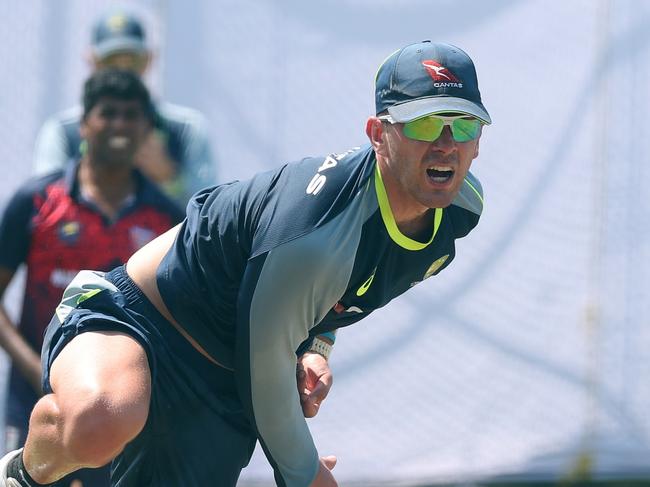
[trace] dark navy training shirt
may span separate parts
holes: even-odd
[[[483,207],[482,189],[477,179],[468,174],[452,206],[432,211],[431,234],[421,243],[402,234],[395,223],[371,146],[341,154],[303,160],[257,176],[248,181],[218,186],[195,194],[188,206],[186,219],[173,246],[158,268],[157,281],[163,300],[175,319],[216,360],[235,371],[239,392],[280,485],[305,487],[313,480],[318,468],[318,456],[303,416],[296,387],[296,349],[311,336],[354,323],[428,277],[437,274],[455,258],[455,239],[465,236],[477,223]]]

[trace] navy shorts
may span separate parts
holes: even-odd
[[[118,331],[133,337],[141,344],[147,354],[152,377],[152,392],[149,413],[145,427],[111,464],[111,485],[122,487],[168,486],[179,487],[210,486],[235,486],[241,470],[248,464],[256,442],[256,436],[244,412],[236,390],[234,373],[212,363],[199,353],[155,308],[128,276],[123,266],[106,274],[105,279],[113,283],[120,291],[103,290],[81,303],[60,324],[55,317],[47,328],[43,350],[44,388],[50,393],[49,372],[52,363],[65,345],[78,334],[88,331]]]

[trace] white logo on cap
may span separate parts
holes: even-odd
[[[461,80],[454,75],[450,70],[435,60],[424,60],[422,64],[434,82],[434,87],[439,88],[451,87],[458,88],[463,88],[463,84]]]

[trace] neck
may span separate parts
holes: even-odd
[[[105,215],[112,220],[122,207],[125,201],[135,190],[135,180],[132,167],[127,165],[106,166],[95,163],[86,156],[81,160],[78,174],[79,188],[82,194],[94,202]]]
[[[378,157],[377,162],[392,214],[396,224],[401,233],[413,239],[418,240],[424,236],[429,239],[432,229],[432,214],[433,210],[415,202],[405,194],[399,182],[393,175],[390,169],[383,158]]]
[[[415,217],[399,220],[395,217],[396,224],[402,234],[414,240],[421,242],[426,242],[430,239],[433,229],[433,209],[428,209],[427,211]]]

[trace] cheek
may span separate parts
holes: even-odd
[[[400,142],[395,144],[395,154],[399,154],[400,158],[406,161],[413,162],[421,161],[426,155],[430,147],[430,144],[426,142],[416,141],[408,139],[402,139]]]
[[[462,160],[469,163],[478,156],[478,149],[479,147],[477,142],[469,142],[459,147],[459,155]]]
[[[156,134],[155,131],[148,126],[140,126],[136,131],[137,136],[140,141],[144,141],[150,137],[152,137]]]
[[[79,133],[82,139],[85,139],[89,134],[90,127],[89,126],[89,120],[87,119],[82,119],[82,120],[79,127]]]

